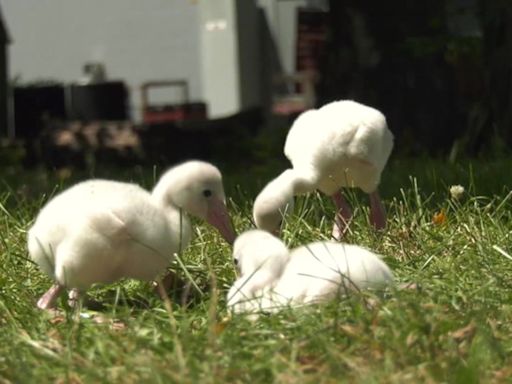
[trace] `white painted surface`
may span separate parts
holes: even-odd
[[[241,106],[240,95],[240,86],[238,72],[239,65],[236,30],[237,31],[235,0],[203,0],[198,2],[200,26],[200,44],[202,57],[201,66],[201,74],[204,98],[208,103],[209,116],[215,118],[231,115],[239,111]]]
[[[100,61],[105,63],[108,79],[125,79],[131,91],[133,119],[139,117],[140,99],[139,86],[145,81],[159,79],[188,79],[191,98],[195,100],[202,99],[200,72],[199,23],[198,5],[194,1],[178,0],[0,0],[6,21],[13,40],[10,50],[10,76],[19,75],[24,82],[45,79],[54,79],[66,82],[78,81],[82,74],[82,66],[89,61]]]
[[[10,50],[10,76],[20,76],[23,82],[50,79],[66,82],[78,81],[82,76],[82,67],[86,62],[97,61],[104,63],[108,79],[123,79],[131,90],[132,118],[137,121],[140,117],[140,85],[146,81],[164,79],[186,79],[189,83],[190,98],[194,101],[205,101],[208,105],[209,116],[214,118],[233,114],[261,102],[262,83],[260,79],[262,60],[257,51],[260,47],[257,9],[245,3],[253,1],[265,9],[286,72],[294,72],[295,63],[296,9],[308,1],[246,0],[0,0],[3,12],[13,40]],[[168,90],[153,93],[152,101],[159,103],[180,101],[179,92]],[[245,21],[238,25],[241,12]]]

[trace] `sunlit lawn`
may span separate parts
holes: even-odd
[[[61,302],[59,313],[43,313],[35,307],[35,301],[52,283],[26,258],[26,231],[42,204],[55,193],[83,175],[78,175],[64,181],[43,172],[24,173],[14,168],[5,170],[0,196],[0,383],[85,382],[242,382],[246,383],[295,382],[379,382],[411,383],[416,382],[505,382],[512,377],[512,201],[510,179],[512,159],[462,161],[455,165],[426,159],[392,159],[383,176],[381,192],[388,210],[389,226],[383,235],[376,235],[366,222],[367,197],[358,192],[348,193],[356,215],[346,241],[367,246],[382,254],[395,273],[398,283],[414,283],[411,289],[392,289],[383,297],[357,295],[301,310],[289,310],[251,322],[242,316],[229,318],[225,305],[226,293],[235,277],[229,246],[205,224],[196,222],[196,238],[173,268],[185,283],[177,282],[171,294],[172,312],[154,295],[151,285],[131,281],[90,290],[90,297],[101,306],[84,307],[78,314]],[[284,238],[291,247],[329,237],[334,206],[320,194],[298,199],[296,215],[287,223]],[[233,173],[234,165],[223,167],[231,213],[238,232],[250,228],[252,200],[264,182],[279,172],[278,167]],[[118,172],[102,169],[92,175],[136,181],[149,188],[161,170],[137,168]],[[461,184],[466,190],[460,201],[450,198],[449,186]]]

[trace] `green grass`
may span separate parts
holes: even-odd
[[[375,234],[366,223],[367,197],[358,192],[348,193],[356,215],[346,241],[367,246],[382,254],[395,273],[398,283],[416,283],[416,289],[391,289],[383,298],[362,294],[299,310],[286,310],[253,323],[242,316],[228,318],[225,295],[235,277],[230,247],[205,224],[196,222],[196,239],[181,257],[184,268],[177,264],[172,267],[183,281],[193,280],[197,287],[185,289],[179,280],[171,294],[172,307],[166,307],[146,283],[129,281],[90,290],[89,295],[103,307],[99,310],[82,309],[82,316],[60,303],[60,314],[47,314],[36,309],[35,301],[52,283],[26,256],[26,231],[42,204],[55,193],[83,176],[78,175],[64,181],[42,172],[21,173],[14,169],[5,172],[0,195],[0,383],[59,382],[116,382],[131,383],[150,382],[337,383],[341,382],[382,383],[447,382],[452,383],[510,382],[512,375],[512,201],[510,182],[511,159],[463,162],[453,165],[431,160],[393,159],[384,173],[381,191],[389,213],[389,227],[383,235]],[[328,237],[332,223],[332,203],[324,197],[314,194],[298,199],[297,214],[287,225],[283,238],[291,246]],[[251,227],[250,212],[252,200],[263,183],[280,170],[259,167],[256,175],[225,172],[225,179],[233,221],[239,232]],[[118,178],[136,181],[148,187],[152,185],[156,171],[139,169],[110,173]],[[462,184],[467,191],[460,201],[450,199],[448,188],[453,184]],[[432,217],[442,210],[447,217],[444,223],[433,224]],[[102,170],[97,176],[109,176],[109,170]]]

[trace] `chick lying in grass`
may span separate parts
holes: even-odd
[[[282,241],[265,231],[259,230],[249,230],[238,237],[234,242],[233,256],[242,276],[235,281],[228,294],[228,307],[235,313],[275,312],[285,307],[293,307],[325,301],[340,295],[345,295],[350,291],[382,288],[393,281],[393,274],[389,267],[381,260],[380,256],[362,247],[356,245],[325,241],[315,242],[289,250]]]

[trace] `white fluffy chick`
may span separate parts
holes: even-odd
[[[234,256],[243,272],[241,278],[235,282],[228,295],[228,306],[236,313],[273,312],[288,306],[294,307],[329,300],[340,295],[345,295],[354,290],[379,289],[393,282],[393,273],[380,256],[363,247],[356,245],[325,241],[314,242],[289,251],[281,240],[265,231],[259,230],[252,230],[240,235],[235,242],[235,248],[238,241],[241,245]],[[263,269],[262,276],[257,275]],[[251,281],[254,275],[256,280]],[[236,295],[237,291],[243,294]]]
[[[233,248],[233,255],[234,261],[240,272],[240,276],[235,282],[230,289],[227,297],[228,305],[235,313],[248,312],[252,312],[259,307],[259,302],[265,291],[273,286],[280,277],[289,257],[289,251],[282,241],[266,232],[259,230],[249,230],[236,238]]]
[[[392,151],[394,138],[387,126],[386,117],[377,109],[349,100],[341,100],[328,103],[320,108],[304,112],[295,120],[287,136],[284,148],[284,153],[291,163],[293,168],[286,170],[264,187],[255,200],[253,214],[257,227],[276,234],[279,229],[285,207],[293,196],[318,190],[332,198],[337,208],[333,230],[333,237],[340,241],[352,216],[352,211],[341,192],[343,187],[358,187],[370,196],[370,221],[376,229],[383,229],[386,224],[386,212],[377,191],[382,172]]]
[[[134,184],[107,180],[95,179],[78,183],[54,197],[42,208],[28,234],[28,249],[31,258],[56,282],[38,301],[38,307],[45,309],[53,307],[58,296],[66,288],[72,290],[70,297],[76,298],[79,292],[83,292],[96,283],[110,283],[125,277],[149,281],[155,279],[166,270],[175,255],[189,244],[192,234],[188,213],[205,220],[217,228],[222,235],[231,244],[235,236],[227,211],[221,173],[214,165],[200,161],[189,161],[169,169],[161,178],[151,193]]]

